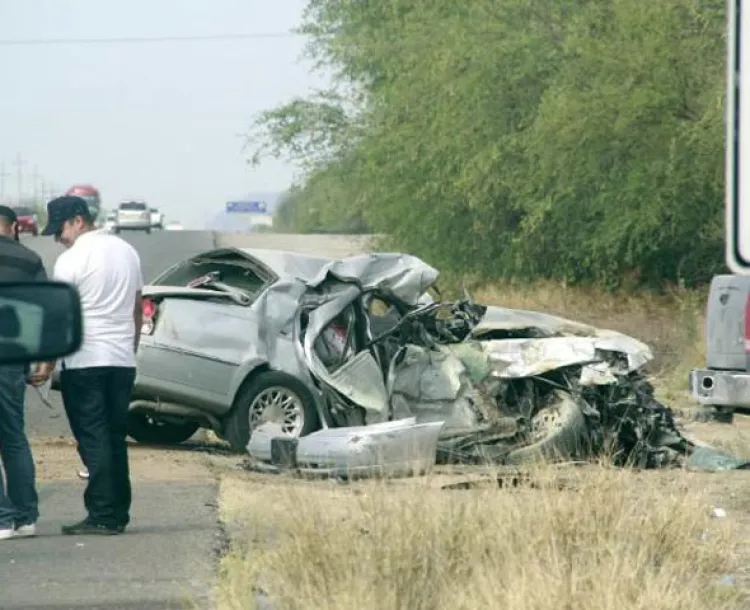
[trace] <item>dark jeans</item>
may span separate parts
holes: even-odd
[[[93,367],[77,369],[64,369],[60,376],[61,393],[71,429],[78,444],[79,454],[89,472],[88,484],[84,493],[84,501],[89,520],[95,523],[108,526],[127,525],[130,519],[131,491],[126,434],[127,413],[136,372],[135,368],[119,367]]]
[[[7,494],[1,469],[0,473],[0,530],[33,523],[38,519],[38,498],[35,487],[35,468],[31,452],[24,428],[25,369],[24,365],[2,365],[0,369],[0,455],[7,479]]]

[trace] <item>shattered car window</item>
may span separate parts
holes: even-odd
[[[205,261],[201,262],[186,262],[171,270],[156,279],[152,284],[158,286],[195,286],[199,284],[203,288],[210,288],[213,281],[220,282],[242,290],[250,294],[254,294],[261,290],[265,283],[253,270],[244,265],[213,261]]]
[[[398,309],[392,304],[372,294],[366,296],[363,300],[363,304],[368,315],[371,332],[375,338],[390,331],[400,322],[402,316]]]
[[[356,338],[356,318],[353,308],[350,306],[330,322],[326,328],[316,340],[314,346],[316,353],[326,368],[330,371],[334,370],[340,366],[357,351]]]

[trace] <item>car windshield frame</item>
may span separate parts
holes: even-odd
[[[119,204],[118,211],[148,211],[148,207],[145,203],[135,202],[124,202]]]

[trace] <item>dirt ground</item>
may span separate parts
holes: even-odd
[[[221,483],[220,511],[227,533],[232,541],[242,541],[250,530],[242,515],[257,512],[247,505],[249,497],[271,504],[286,493],[290,485],[317,488],[316,497],[330,497],[332,510],[345,488],[333,481],[301,481],[282,476],[249,472],[241,467],[243,456],[230,454],[223,445],[211,438],[201,442],[192,442],[176,447],[145,446],[130,442],[130,461],[133,482],[217,480]],[[750,591],[750,470],[708,473],[671,469],[659,471],[635,471],[631,473],[636,489],[652,490],[655,484],[677,493],[681,490],[699,490],[709,497],[712,509],[718,509],[717,518],[732,527],[738,537],[732,546],[744,568],[735,571],[730,576],[741,590]],[[682,431],[687,437],[705,442],[739,457],[750,458],[750,417],[736,416],[733,424],[691,422],[680,419]],[[73,440],[61,438],[32,440],[32,444],[39,481],[65,480],[78,481],[76,474],[80,464]],[[483,477],[463,467],[459,473],[448,469],[438,469],[429,482],[430,487],[439,487]],[[402,479],[391,482],[395,485],[413,485],[414,479]]]
[[[248,472],[239,467],[243,457],[231,454],[219,443],[210,440],[173,447],[145,446],[130,442],[130,461],[133,482],[228,479],[245,482],[265,489],[263,495],[275,493],[275,488],[291,483],[276,476]],[[750,558],[750,470],[706,473],[672,470],[632,472],[632,476],[651,484],[661,479],[666,483],[678,483],[680,487],[700,489],[709,495],[714,507],[725,511],[726,516],[720,518],[735,521],[748,536],[746,540],[738,541],[740,547],[746,547]],[[33,439],[32,445],[39,481],[64,480],[77,480],[76,472],[81,465],[73,441],[66,439]],[[682,422],[681,427],[686,435],[727,451],[736,456],[750,458],[750,417],[736,416],[733,424]],[[467,480],[466,468],[459,473],[446,470],[436,473],[431,483],[439,486]],[[336,486],[330,481],[301,483],[305,485],[323,486],[333,490]],[[750,561],[747,573],[735,575],[750,588]],[[225,506],[225,515],[242,511],[240,506]],[[230,494],[222,499],[226,504],[233,505],[236,499]],[[399,486],[410,484],[407,479],[398,481]]]
[[[243,456],[230,454],[223,444],[211,438],[198,442],[191,442],[175,447],[150,446],[129,442],[131,473],[134,481],[146,481],[195,480],[215,478],[219,475],[238,471]],[[682,477],[687,484],[701,485],[716,495],[717,505],[726,508],[734,507],[747,514],[750,523],[750,471],[738,471],[719,473],[699,473],[676,470],[634,472],[634,476],[655,477]],[[688,438],[697,439],[737,456],[750,459],[750,416],[736,416],[733,424],[692,422],[680,419],[680,427]],[[64,480],[76,477],[80,462],[72,439],[62,438],[32,439],[32,448],[37,468],[37,478],[41,481]],[[251,478],[274,485],[275,476],[253,474]],[[447,482],[464,475],[445,475],[436,480]]]
[[[198,481],[215,479],[216,468],[229,470],[241,460],[238,456],[231,456],[219,444],[207,443],[186,444],[176,447],[147,446],[129,442],[130,469],[133,482],[174,481]],[[77,480],[77,472],[81,465],[73,440],[54,438],[56,439],[32,439],[31,444],[37,471],[37,479],[41,482],[67,480]]]

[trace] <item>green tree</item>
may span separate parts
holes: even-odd
[[[285,200],[284,223],[298,231],[343,231],[355,226],[391,236],[389,246],[421,255],[448,272],[480,274],[488,279],[552,277],[618,285],[625,275],[647,285],[680,279],[695,284],[722,267],[724,32],[724,5],[716,0],[666,0],[657,4],[646,0],[473,0],[469,3],[428,0],[385,0],[376,3],[345,0],[310,0],[302,29],[312,36],[310,53],[337,74],[334,90],[266,112],[258,120],[255,154],[289,155],[307,166],[307,177]]]

